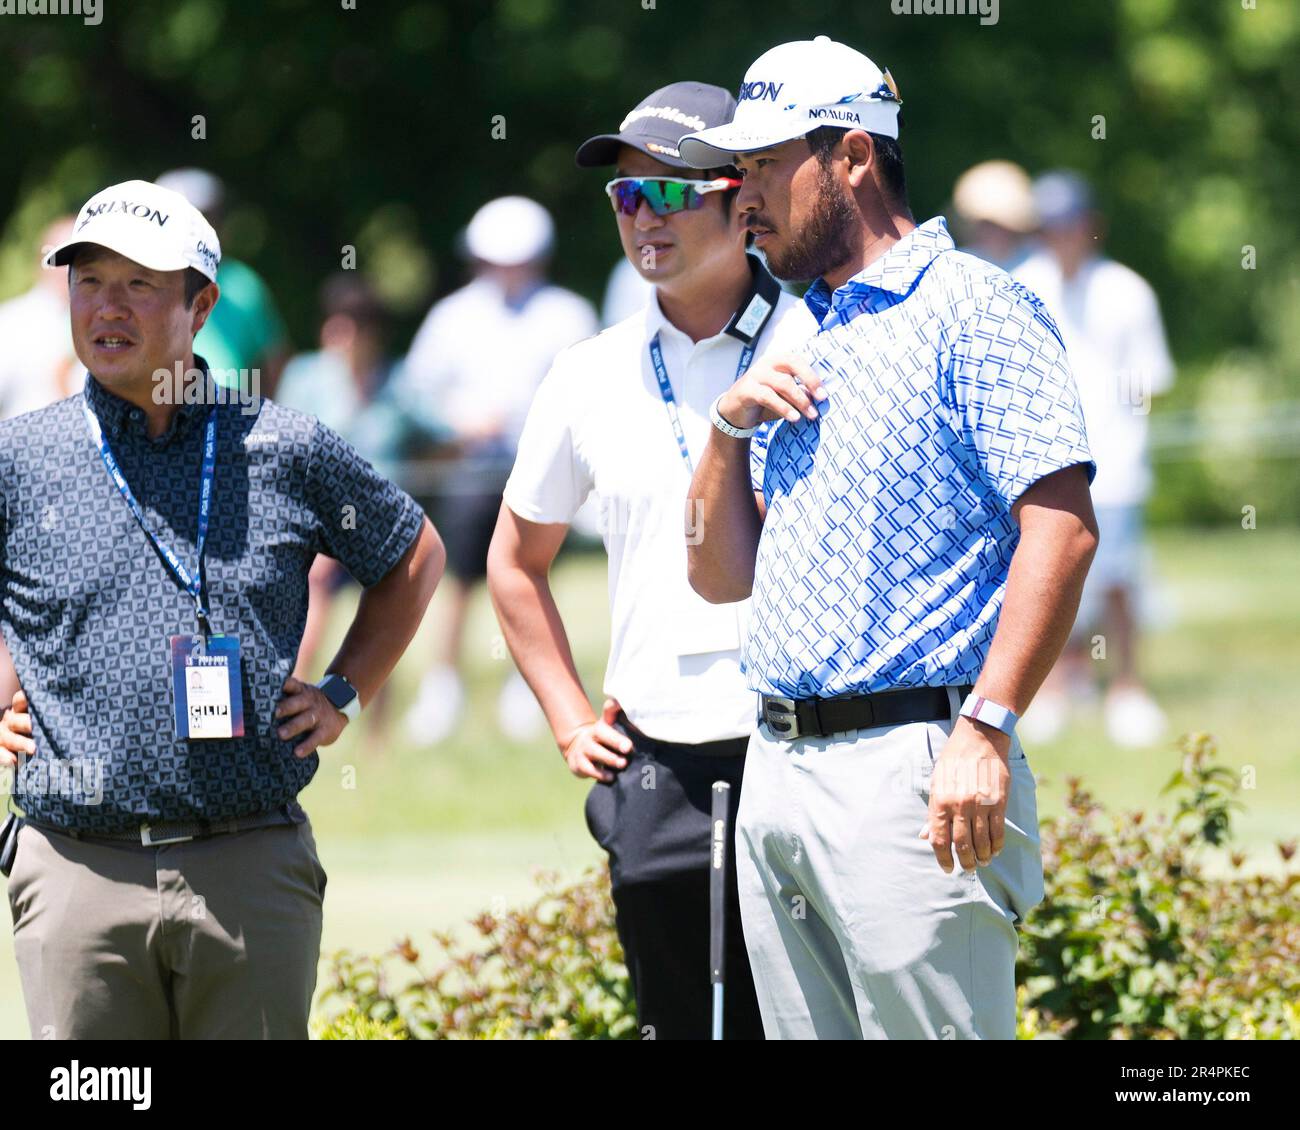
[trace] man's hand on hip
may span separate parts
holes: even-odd
[[[751,428],[766,420],[784,419],[794,424],[803,416],[816,420],[818,413],[812,401],[826,399],[826,394],[818,377],[803,359],[791,354],[781,354],[759,360],[748,369],[718,401],[718,413],[735,428]]]
[[[294,756],[304,758],[321,747],[328,746],[337,740],[349,720],[334,706],[319,687],[301,681],[291,676],[283,684],[283,694],[277,706],[274,717],[280,723],[276,734],[282,740],[304,737],[294,750]]]
[[[0,767],[13,767],[17,765],[17,755],[35,755],[35,742],[31,739],[32,729],[31,718],[25,693],[20,689],[13,696],[11,707],[5,709],[0,719]]]
[[[606,783],[612,782],[614,776],[609,767],[620,771],[627,763],[625,755],[632,751],[632,742],[613,726],[622,707],[615,699],[606,698],[600,719],[578,726],[568,737],[561,750],[569,770],[577,777],[594,779]]]
[[[986,865],[1004,848],[1005,814],[1010,785],[1010,773],[1007,763],[1011,742],[1011,736],[963,716],[959,717],[933,768],[927,825],[920,832],[920,838],[928,838],[941,868],[946,872],[953,871],[953,850],[963,870],[974,870],[977,864]]]

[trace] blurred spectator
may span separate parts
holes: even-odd
[[[439,742],[455,727],[464,699],[459,673],[465,618],[473,586],[485,577],[486,556],[522,426],[534,394],[557,352],[597,330],[596,312],[583,298],[547,282],[546,268],[553,241],[553,224],[544,207],[517,195],[494,200],[479,209],[465,231],[464,246],[474,276],[470,283],[435,305],[417,333],[403,369],[403,398],[420,400],[453,434],[460,458],[441,493],[436,520],[447,550],[449,609],[435,666],[426,674],[406,722],[412,742]],[[521,740],[541,728],[543,721],[534,696],[514,670],[502,691],[498,712],[502,731]]]
[[[33,286],[25,293],[0,304],[0,419],[36,410],[80,390],[80,368],[71,339],[67,269],[40,266]],[[18,686],[18,679],[5,643],[0,639],[0,712],[9,704]],[[75,217],[65,216],[54,221],[42,234],[41,263],[45,250],[65,242],[71,235]]]
[[[1152,484],[1147,455],[1147,424],[1152,398],[1172,386],[1173,370],[1155,294],[1139,274],[1101,255],[1102,226],[1086,182],[1075,173],[1063,171],[1046,174],[1033,184],[1043,247],[1013,273],[1047,305],[1061,331],[1081,397],[1089,443],[1099,470],[1091,489],[1100,531],[1100,547],[1089,573],[1073,638],[1055,671],[1039,693],[1027,718],[1031,732],[1045,738],[1059,732],[1067,721],[1067,693],[1091,694],[1088,659],[1093,629],[1102,626],[1106,660],[1112,673],[1104,705],[1107,732],[1114,743],[1134,748],[1157,742],[1165,728],[1166,717],[1141,684],[1137,667],[1137,612],[1143,562],[1142,510]]]
[[[316,417],[343,437],[384,474],[391,473],[400,454],[402,427],[399,411],[389,395],[389,381],[395,366],[388,350],[388,316],[372,286],[353,272],[341,272],[329,278],[321,289],[322,322],[319,334],[320,350],[294,356],[285,366],[275,400]]]
[[[194,351],[206,359],[215,379],[228,388],[237,384],[237,370],[259,370],[259,394],[272,397],[289,352],[288,336],[269,289],[253,268],[227,254],[222,257],[217,279],[221,297],[208,320],[195,339]],[[180,193],[209,220],[221,241],[225,243],[226,195],[224,183],[211,172],[195,168],[182,168],[162,174],[155,183]]]
[[[953,191],[954,217],[961,248],[1010,272],[1024,260],[1030,252],[1029,237],[1036,227],[1031,181],[1024,169],[1010,161],[992,160],[975,165],[958,178]]]
[[[80,366],[73,349],[70,324],[67,268],[39,267],[37,279],[27,292],[0,304],[0,412],[0,420],[40,408],[80,390]],[[55,220],[42,234],[42,245],[48,249],[64,242],[71,236],[75,217],[67,216]]]
[[[653,288],[640,275],[630,260],[623,256],[610,272],[601,307],[601,325],[606,328],[643,311]]]
[[[275,400],[287,406],[315,417],[347,441],[385,476],[392,475],[403,431],[401,411],[388,394],[393,364],[387,350],[387,315],[373,290],[364,280],[349,272],[332,276],[321,289],[322,322],[319,335],[320,350],[294,356],[285,367]],[[340,563],[323,555],[317,557],[309,575],[310,598],[307,619],[294,676],[306,682],[316,682],[315,659],[335,598],[352,580]],[[387,716],[387,692],[381,691],[370,712],[374,718],[373,725],[383,729]]]

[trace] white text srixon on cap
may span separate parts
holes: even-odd
[[[90,221],[100,215],[116,213],[120,212],[134,217],[153,221],[161,228],[169,221],[169,215],[164,215],[157,209],[147,204],[116,200],[87,206],[78,224],[78,231]]]
[[[764,100],[775,101],[784,84],[767,81],[758,80],[741,84],[737,101],[756,100]]]

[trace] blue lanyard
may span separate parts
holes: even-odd
[[[147,525],[144,514],[105,438],[99,420],[89,405],[83,399],[83,411],[90,434],[113,481],[135,519],[184,589],[194,600],[201,630],[208,634],[208,610],[203,591],[202,568],[212,503],[216,456],[216,406],[208,412],[204,442],[197,540],[198,567],[192,574],[171,547],[161,543]]]
[[[649,343],[650,356],[658,381],[661,395],[681,454],[689,473],[693,475],[693,464],[681,424],[674,396],[663,359],[658,332]],[[754,356],[755,348],[751,341],[742,351],[737,367],[735,379],[739,379],[747,370]]]

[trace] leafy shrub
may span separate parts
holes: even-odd
[[[322,1022],[317,1025],[316,1038],[323,1040],[406,1040],[410,1038],[408,1028],[399,1020],[376,1020],[350,1007],[327,1023]]]
[[[1282,875],[1207,875],[1205,854],[1228,843],[1239,784],[1234,771],[1218,763],[1211,737],[1196,733],[1181,741],[1182,764],[1163,791],[1176,800],[1173,816],[1109,815],[1075,778],[1067,781],[1067,814],[1041,825],[1047,896],[1023,926],[1017,969],[1020,1037],[1049,1039],[1300,1038],[1300,927],[1293,843],[1280,844]],[[336,954],[323,1002],[342,1013],[317,1025],[322,1038],[636,1039],[639,1033],[613,917],[606,870],[602,868],[563,888],[554,875],[541,876],[543,895],[531,906],[498,919],[480,915],[472,943],[436,933],[438,957],[430,973],[409,938],[381,957]],[[1233,852],[1227,861],[1236,873],[1245,857]]]
[[[1183,763],[1163,791],[1177,797],[1176,814],[1148,820],[1141,811],[1111,818],[1075,778],[1068,781],[1067,815],[1044,823],[1041,829],[1047,896],[1024,925],[1018,966],[1021,1035],[1085,1039],[1300,1038],[1300,913],[1296,913],[1299,876],[1287,868],[1282,876],[1256,875],[1214,878],[1204,872],[1205,850],[1227,842],[1239,783],[1233,771],[1215,763],[1215,744],[1208,734],[1193,734],[1181,740]],[[1290,864],[1295,844],[1278,845],[1284,863]],[[1235,872],[1245,859],[1235,852],[1228,859]]]
[[[416,1039],[637,1039],[634,1006],[614,922],[607,870],[590,869],[578,882],[564,888],[553,873],[538,876],[544,895],[526,909],[509,912],[499,919],[485,913],[472,922],[478,937],[470,944],[448,933],[436,933],[437,959],[426,973],[424,956],[407,938],[378,958],[345,953],[336,955],[321,1004],[345,1006],[341,1017],[325,1024],[321,1031],[343,1039],[349,1030],[364,1038],[354,1016]],[[395,984],[394,965],[405,975]]]

